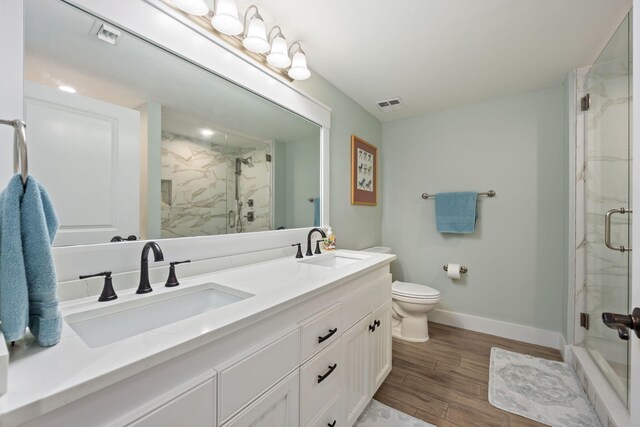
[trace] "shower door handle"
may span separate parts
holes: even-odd
[[[608,248],[613,250],[623,252],[630,251],[633,250],[622,245],[616,247],[611,244],[611,218],[613,214],[630,214],[633,212],[632,209],[627,209],[623,207],[622,208],[614,209],[609,210],[605,215],[605,244]]]
[[[611,313],[603,313],[602,316],[603,323],[608,327],[613,329],[617,329],[620,339],[625,340],[629,340],[629,329],[633,330],[638,338],[640,338],[640,308],[636,307],[630,315]]]

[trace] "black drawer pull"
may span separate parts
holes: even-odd
[[[325,341],[335,334],[336,333],[338,329],[336,328],[332,329],[329,329],[329,333],[326,335],[322,337],[318,337],[318,343],[321,343]]]
[[[328,423],[328,427],[335,427],[337,423],[337,420],[335,420],[331,423]]]
[[[369,325],[369,330],[372,332],[374,332],[376,328],[376,326],[375,321],[373,325]]]
[[[380,327],[380,320],[375,320],[374,323],[376,327]]]
[[[337,367],[337,363],[334,363],[334,365],[327,367],[330,369],[323,375],[318,375],[317,380],[318,383],[320,383],[326,379]]]

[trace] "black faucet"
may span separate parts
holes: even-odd
[[[148,254],[150,249],[153,250],[154,258],[154,262],[164,261],[163,253],[160,247],[156,242],[150,241],[145,244],[142,250],[141,259],[140,280],[138,288],[136,292],[138,294],[142,294],[147,293],[152,291],[149,281],[148,264]]]
[[[306,256],[312,256],[313,254],[311,247],[311,239],[314,232],[318,232],[323,236],[321,237],[326,238],[326,234],[325,233],[322,229],[318,228],[314,228],[309,231],[309,233],[307,239],[307,245]]]

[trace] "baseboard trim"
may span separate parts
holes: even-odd
[[[432,322],[488,334],[529,343],[557,349],[564,355],[566,345],[563,337],[561,333],[497,320],[443,310],[435,309],[428,314],[428,319]]]

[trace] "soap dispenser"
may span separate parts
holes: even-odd
[[[331,227],[328,227],[326,235],[326,237],[324,240],[324,247],[325,251],[331,251],[336,249],[336,237],[333,233]]]

